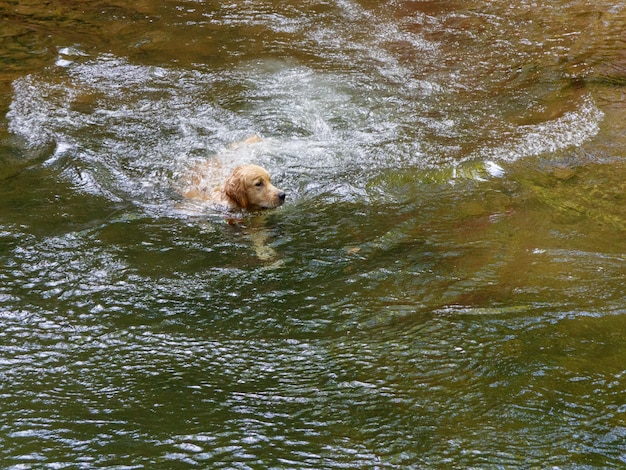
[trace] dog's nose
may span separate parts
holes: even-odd
[[[278,197],[280,201],[284,202],[284,201],[286,197],[286,193],[284,191],[280,191],[278,194]]]

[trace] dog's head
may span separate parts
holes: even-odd
[[[275,208],[283,204],[286,196],[285,192],[277,188],[271,184],[270,175],[264,168],[256,165],[243,165],[237,167],[229,177],[226,182],[224,188],[224,194],[240,208],[250,210],[255,210]]]

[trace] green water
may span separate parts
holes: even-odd
[[[626,171],[626,7],[620,2],[377,2],[167,1],[66,3],[33,1],[0,4],[0,468],[617,468],[626,464],[626,251],[624,247]],[[234,163],[247,161],[265,166],[288,195],[285,205],[269,213],[226,216],[209,208],[189,212],[174,187],[186,167],[217,155]],[[249,148],[228,150],[228,145],[256,132],[265,140]]]

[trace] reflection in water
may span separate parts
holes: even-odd
[[[182,0],[121,5],[95,1],[78,9],[55,3],[0,6],[8,25],[0,40],[7,86],[0,103],[7,111],[0,142],[0,369],[4,404],[0,409],[5,437],[0,459],[8,467],[68,466],[133,468],[181,466],[256,468],[413,468],[427,466],[618,466],[625,461],[623,240],[624,220],[623,6],[613,1],[595,7],[584,3],[329,2],[234,2],[212,5]],[[252,162],[266,166],[290,196],[283,208],[258,215],[184,214],[174,186],[182,170],[219,152],[234,163]],[[265,138],[259,145],[229,150],[228,145],[256,132]]]

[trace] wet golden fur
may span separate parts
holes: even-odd
[[[232,210],[246,210],[250,211],[275,208],[283,204],[285,199],[285,192],[272,185],[270,175],[265,169],[259,166],[250,164],[237,166],[220,186],[219,182],[225,177],[225,170],[222,165],[227,152],[212,159],[197,164],[185,173],[179,192],[188,200],[203,203],[211,203]],[[254,134],[244,140],[230,145],[229,150],[233,151],[263,141],[258,135]]]
[[[186,198],[193,201],[214,203],[232,210],[240,210],[244,209],[250,211],[275,208],[283,204],[285,199],[285,192],[275,187],[271,182],[270,174],[260,166],[250,164],[237,166],[222,185],[214,186],[215,182],[211,181],[211,176],[216,173],[213,162],[205,162],[195,166],[181,190],[181,194]]]

